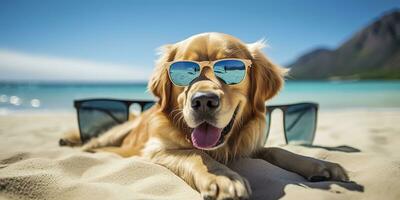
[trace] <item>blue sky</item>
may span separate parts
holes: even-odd
[[[253,42],[264,37],[270,46],[265,52],[274,61],[282,65],[286,65],[305,52],[314,48],[322,46],[335,48],[361,28],[386,11],[400,7],[399,0],[337,0],[333,1],[321,0],[240,1],[219,1],[215,0],[191,1],[153,1],[149,0],[135,1],[111,1],[107,0],[95,1],[91,0],[39,1],[0,0],[0,72],[0,79],[45,79],[52,74],[45,74],[54,63],[69,61],[70,65],[58,65],[57,71],[78,66],[84,67],[85,63],[89,62],[95,67],[99,64],[103,74],[107,74],[107,68],[115,68],[114,78],[124,74],[125,68],[131,73],[137,73],[134,79],[146,79],[152,70],[156,48],[164,44],[176,42],[194,34],[213,31],[231,34],[247,42]],[[78,68],[64,73],[69,75],[59,79],[73,79],[80,76],[87,78],[91,74],[77,73]],[[46,61],[48,66],[36,69],[40,64],[40,60]],[[19,68],[12,65],[17,58]]]

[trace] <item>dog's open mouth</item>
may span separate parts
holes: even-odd
[[[231,130],[232,129],[236,113],[238,109],[236,109],[230,121],[227,126],[222,129],[223,128],[218,128],[206,122],[205,122],[194,128],[191,134],[191,140],[193,144],[194,147],[200,149],[210,149],[215,147],[218,146],[224,142],[225,137]]]

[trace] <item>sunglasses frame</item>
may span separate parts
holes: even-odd
[[[178,60],[164,63],[166,64],[163,64],[167,66],[167,70],[168,76],[170,80],[175,86],[180,87],[185,87],[188,85],[184,86],[183,86],[175,84],[171,77],[170,72],[171,65],[177,62],[192,62],[198,64],[200,67],[200,74],[201,74],[202,71],[204,67],[210,67],[210,68],[214,69],[214,65],[216,63],[220,61],[231,60],[235,60],[243,62],[245,65],[245,70],[246,72],[243,78],[239,83],[233,84],[226,84],[229,85],[236,85],[241,83],[245,79],[247,75],[247,71],[249,67],[252,67],[252,61],[248,59],[230,58],[224,58],[226,59],[222,59],[211,61],[202,61],[184,60]],[[213,69],[213,71],[213,72],[216,77],[221,78],[216,75],[215,74]],[[200,75],[196,77],[197,79]],[[193,78],[192,82],[194,80]]]
[[[274,110],[279,109],[283,112],[283,118],[282,116],[283,124],[284,136],[286,144],[289,144],[286,132],[286,124],[285,119],[286,115],[286,111],[289,107],[293,106],[304,105],[309,105],[315,108],[315,112],[314,129],[312,134],[312,138],[309,144],[312,144],[314,140],[317,127],[318,111],[319,107],[319,103],[309,102],[303,102],[299,103],[290,104],[274,105],[270,105],[266,106],[266,114],[268,118],[267,131],[265,141],[266,144],[269,134],[272,120],[271,115]],[[84,135],[82,134],[80,120],[80,116],[79,109],[83,103],[87,102],[96,101],[108,101],[119,102],[123,103],[126,107],[126,115],[128,120],[130,111],[129,108],[132,104],[138,104],[140,107],[140,112],[143,112],[144,106],[148,104],[153,104],[157,102],[150,100],[129,100],[123,99],[101,98],[95,98],[93,99],[88,99],[74,100],[74,106],[77,111],[78,124],[81,141],[83,137],[84,139]],[[83,143],[87,141],[82,141]]]
[[[317,130],[318,115],[319,105],[318,103],[310,102],[303,102],[299,103],[291,104],[280,105],[276,105],[266,106],[266,115],[268,115],[268,117],[269,121],[267,127],[266,126],[268,132],[267,133],[267,139],[270,131],[270,130],[272,118],[271,117],[273,111],[277,109],[279,109],[283,112],[282,121],[283,119],[283,124],[284,136],[286,144],[289,144],[286,131],[286,119],[285,121],[286,113],[287,109],[292,106],[307,105],[308,105],[315,108],[315,112],[314,129],[312,134],[312,138],[310,142],[310,144],[312,144],[315,138],[316,128]]]

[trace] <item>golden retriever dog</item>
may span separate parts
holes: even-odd
[[[95,152],[103,151],[115,153],[125,157],[134,156],[144,157],[152,162],[166,167],[184,180],[195,189],[206,199],[249,199],[251,194],[251,188],[247,180],[225,165],[239,158],[248,157],[262,159],[282,168],[296,173],[308,179],[315,177],[322,177],[326,180],[347,181],[348,178],[344,169],[338,164],[314,159],[296,154],[277,148],[265,148],[266,134],[265,102],[277,94],[284,84],[285,69],[274,64],[261,52],[264,46],[262,42],[247,44],[232,36],[220,33],[202,33],[191,37],[177,43],[164,46],[158,60],[153,74],[148,84],[148,88],[158,99],[157,103],[151,108],[133,119],[119,126],[113,128],[97,138],[93,139],[81,147],[86,151]],[[249,65],[241,82],[233,85],[227,84],[215,75],[211,64],[215,61],[228,58],[241,59],[246,61]],[[202,63],[200,75],[187,86],[178,86],[173,83],[168,73],[170,62],[187,60]]]

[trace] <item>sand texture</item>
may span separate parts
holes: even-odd
[[[167,169],[136,157],[124,158],[108,153],[93,154],[66,147],[58,147],[58,140],[65,131],[77,127],[75,115],[71,113],[27,113],[0,116],[0,199],[155,199],[201,199],[200,195],[182,180]],[[304,178],[263,161],[254,159],[243,159],[231,164],[230,167],[244,176],[250,181],[253,192],[252,199],[396,199],[400,199],[400,111],[376,110],[361,110],[322,111],[319,116],[319,126],[313,147],[306,147],[290,145],[281,147],[293,152],[341,164],[348,172],[353,183],[323,182],[307,182]],[[268,145],[275,146],[282,144],[281,116],[277,114],[272,117],[273,123]]]

